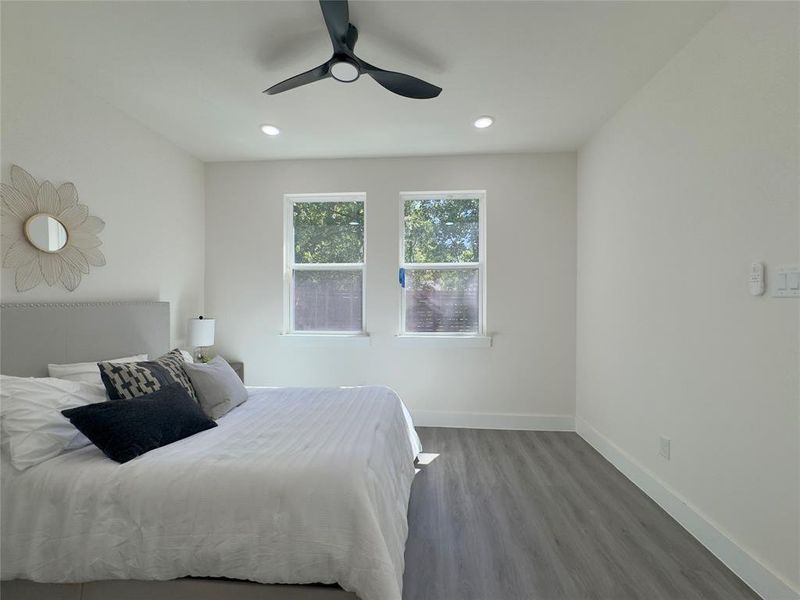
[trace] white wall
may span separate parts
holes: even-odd
[[[576,158],[574,154],[220,163],[207,164],[206,308],[217,321],[218,348],[224,354],[244,360],[248,384],[290,385],[388,384],[397,389],[423,422],[507,423],[519,426],[571,424],[574,411],[575,274],[575,204]],[[398,347],[396,340],[400,296],[397,282],[400,191],[460,189],[487,189],[487,326],[495,341],[492,349]],[[283,194],[304,192],[366,192],[367,232],[367,325],[373,344],[368,347],[308,348],[281,339],[283,307]],[[560,421],[518,417],[502,420],[500,413],[568,416]],[[421,411],[494,414],[492,418],[430,414]]]
[[[727,6],[589,141],[579,154],[577,408],[578,425],[628,457],[784,582],[800,590],[800,500],[798,426],[800,394],[798,375],[798,300],[748,296],[747,280],[751,261],[762,260],[770,267],[800,263],[798,215],[798,4],[748,3]],[[658,456],[658,435],[672,438],[672,458],[668,462]]]
[[[55,302],[122,300],[162,300],[171,302],[172,343],[181,343],[185,336],[187,318],[203,309],[204,247],[204,179],[203,164],[104,102],[49,73],[32,73],[25,68],[25,58],[4,44],[2,57],[1,120],[2,178],[9,183],[10,164],[18,164],[40,181],[46,179],[58,185],[68,180],[76,184],[80,201],[107,224],[100,235],[107,266],[92,269],[75,291],[69,292],[59,285],[50,288],[45,283],[23,294],[15,290],[13,269],[2,269],[0,296],[3,302]]]

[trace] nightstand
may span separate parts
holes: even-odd
[[[244,384],[244,369],[243,362],[237,361],[228,361],[230,365],[242,381]]]

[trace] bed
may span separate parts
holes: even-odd
[[[71,451],[19,473],[2,458],[2,579],[66,584],[109,580],[148,581],[195,577],[224,578],[272,584],[337,583],[363,600],[401,600],[403,556],[408,529],[406,516],[416,454],[421,450],[410,416],[395,393],[384,386],[339,388],[249,388],[249,400],[220,419],[215,428],[161,448],[121,465],[107,459],[93,445]],[[9,315],[3,306],[3,355],[8,351],[5,328]],[[116,349],[123,354],[135,349]]]

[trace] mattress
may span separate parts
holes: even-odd
[[[414,471],[413,458],[421,449],[409,415],[396,393],[385,387],[346,388],[249,388],[249,400],[220,419],[218,427],[153,451],[120,466],[91,446],[72,451],[19,473],[2,459],[2,578],[64,583],[114,579],[163,580],[188,576],[223,577],[267,583],[337,583],[363,600],[400,600],[408,524],[406,515]]]

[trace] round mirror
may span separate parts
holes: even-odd
[[[67,231],[63,224],[54,217],[45,213],[38,213],[30,217],[25,224],[25,233],[29,242],[39,250],[47,252],[57,252],[66,246],[68,236]]]

